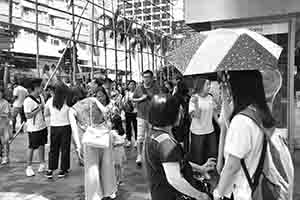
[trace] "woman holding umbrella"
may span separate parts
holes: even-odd
[[[243,172],[241,165],[241,159],[244,159],[250,174],[254,174],[260,159],[260,155],[262,151],[264,135],[261,128],[251,119],[247,116],[241,114],[239,113],[246,109],[252,109],[256,111],[261,119],[264,128],[271,128],[275,126],[275,121],[267,104],[261,73],[257,70],[250,71],[241,71],[229,72],[229,89],[230,89],[233,101],[233,113],[230,117],[231,122],[226,136],[224,150],[225,160],[225,164],[220,176],[220,179],[217,187],[214,191],[214,199],[220,199],[225,196],[229,198],[232,197],[236,200],[251,200],[251,189]]]

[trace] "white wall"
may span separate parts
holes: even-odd
[[[216,21],[236,19],[277,15],[300,12],[300,0],[185,0],[185,19],[187,24],[192,23],[203,22]]]

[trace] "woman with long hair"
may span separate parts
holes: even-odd
[[[79,93],[77,88],[73,88],[70,96],[70,100],[72,103],[69,113],[69,117],[72,130],[75,146],[80,162],[84,163],[85,173],[85,196],[87,200],[101,199],[105,197],[110,197],[112,198],[116,196],[117,188],[117,184],[113,160],[112,147],[106,148],[98,148],[83,144],[82,139],[87,130],[88,127],[96,128],[106,128],[109,124],[109,116],[107,107],[110,101],[102,85],[97,85],[90,94],[90,97],[83,98],[79,97]]]
[[[70,167],[70,155],[71,135],[72,133],[68,115],[69,111],[69,105],[67,105],[67,101],[68,87],[63,83],[60,82],[55,85],[54,96],[50,98],[47,102],[45,106],[45,116],[50,116],[51,137],[50,138],[50,146],[48,170],[45,176],[49,179],[53,177],[53,172],[58,168],[59,156],[61,153],[61,162],[60,171],[58,175],[59,178],[62,178],[66,176]]]
[[[172,130],[175,137],[178,141],[182,143],[183,141],[185,152],[189,151],[188,150],[188,145],[190,121],[190,117],[188,112],[189,110],[189,103],[190,97],[188,93],[189,92],[187,87],[183,80],[179,81],[178,81],[174,88],[173,94],[177,99],[179,101],[181,108],[182,106],[183,115],[179,124],[172,129],[174,130]]]
[[[252,71],[243,71],[229,72],[229,90],[231,94],[233,102],[233,111],[231,117],[224,117],[230,119],[230,124],[226,136],[224,150],[225,164],[220,176],[220,179],[218,185],[214,191],[214,199],[220,199],[223,197],[232,198],[236,200],[251,200],[251,190],[241,166],[241,159],[244,160],[249,172],[250,176],[252,176],[257,168],[262,150],[264,135],[261,128],[249,117],[240,113],[247,109],[253,110],[259,117],[264,128],[271,128],[275,126],[275,121],[267,104],[263,82],[261,73],[256,70]]]
[[[199,79],[195,84],[195,92],[192,96],[189,103],[189,111],[191,118],[190,133],[191,131],[190,140],[190,151],[189,153],[191,161],[200,165],[204,164],[209,158],[217,158],[217,144],[213,122],[213,117],[217,122],[218,118],[215,109],[215,104],[212,95],[209,94],[210,86],[210,80]]]

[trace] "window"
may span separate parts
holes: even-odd
[[[142,10],[141,9],[137,9],[136,11],[135,9],[135,14],[141,14],[142,12]]]
[[[170,6],[165,6],[161,8],[163,9],[161,10],[165,11],[169,11],[170,10]]]
[[[170,31],[170,29],[169,28],[168,28],[161,29],[167,33],[171,32]]]
[[[154,7],[153,10],[153,12],[160,12],[161,8],[160,10],[160,7]]]
[[[149,14],[148,16],[144,16],[144,20],[151,20],[151,16]]]
[[[134,4],[135,8],[141,7],[142,3],[141,5],[141,2],[137,2],[135,3]]]
[[[55,23],[54,16],[49,15],[51,16],[49,18],[50,24],[51,26],[55,26]]]
[[[151,2],[149,1],[144,1],[143,4],[145,6],[150,6],[151,4]]]
[[[51,44],[57,46],[59,46],[59,40],[57,39],[53,39],[52,37],[51,42]]]
[[[142,11],[146,14],[150,13],[151,11],[151,9],[149,8],[145,9]]]
[[[125,7],[125,8],[129,9],[127,8],[132,8],[132,4],[131,3],[127,3]]]
[[[159,4],[160,2],[160,0],[153,0],[154,5],[155,4]]]
[[[127,11],[126,10],[125,15],[132,15],[134,13],[131,11]]]
[[[160,15],[159,14],[157,15],[153,15],[153,19],[158,20],[160,19]]]
[[[168,21],[163,21],[162,24],[162,26],[169,26],[170,24],[170,22]]]
[[[160,26],[160,22],[155,22],[154,21],[153,26],[158,27]]]
[[[169,16],[169,14],[162,14],[162,19],[167,19]]]

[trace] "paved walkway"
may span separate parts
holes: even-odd
[[[52,181],[47,179],[42,175],[38,173],[35,177],[29,178],[25,176],[27,135],[19,135],[11,147],[11,163],[7,166],[0,167],[0,200],[84,200],[83,169],[77,165],[77,161],[73,153],[71,164],[72,164],[72,170],[69,176],[63,179],[54,178]],[[141,169],[137,169],[135,163],[135,156],[136,154],[134,148],[127,151],[128,160],[125,166],[125,176],[124,183],[120,188],[117,200],[146,200],[150,199],[147,189],[146,182]],[[300,150],[295,156],[295,173],[296,177],[295,186],[295,193],[294,200],[300,200]],[[37,170],[38,164],[33,167]]]
[[[26,156],[27,135],[23,134],[18,136],[11,146],[11,161],[9,165],[0,167],[0,200],[76,200],[84,200],[83,168],[78,166],[74,152],[72,155],[71,164],[71,171],[69,176],[63,179],[59,179],[55,176],[53,180],[49,180],[41,174],[36,174],[36,176],[29,178],[25,176]],[[128,162],[127,160],[125,167],[125,173],[124,184],[120,186],[119,195],[118,200],[131,200],[135,199],[144,200],[150,199],[147,190],[147,186],[141,169],[137,169],[135,163],[135,159],[136,154],[134,148],[127,150]],[[34,164],[33,167],[37,172],[38,164]],[[45,149],[49,149],[48,145]],[[35,162],[37,159],[35,155]]]

